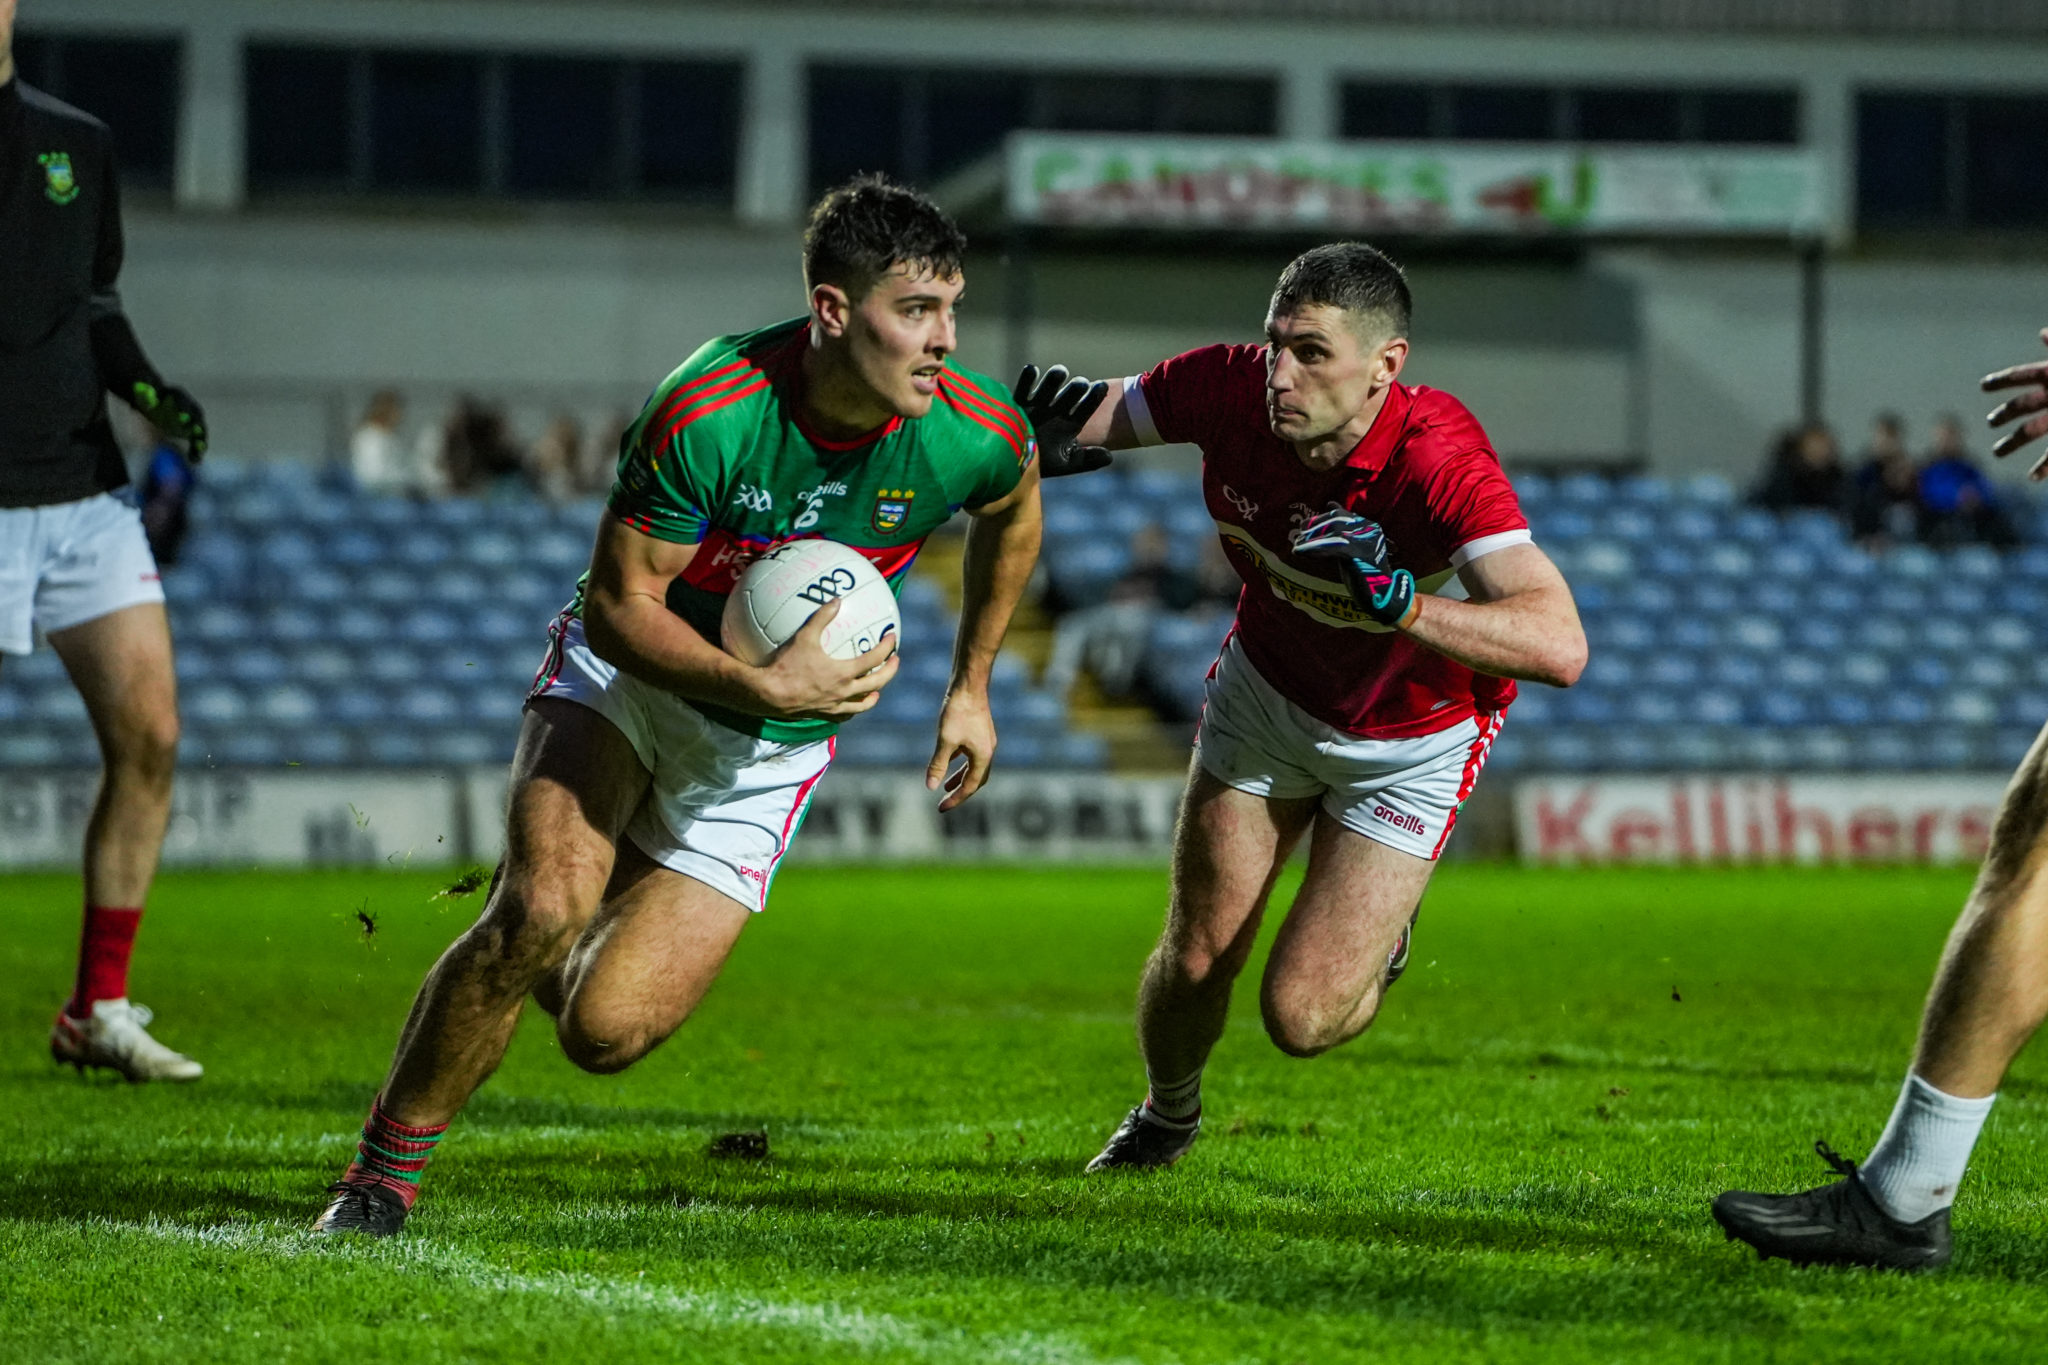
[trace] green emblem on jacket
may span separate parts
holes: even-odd
[[[47,152],[37,156],[38,163],[44,168],[46,177],[45,194],[53,203],[64,205],[74,201],[80,190],[67,152]]]

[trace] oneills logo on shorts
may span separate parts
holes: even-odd
[[[1393,825],[1413,834],[1422,835],[1428,833],[1425,824],[1419,817],[1409,813],[1397,812],[1386,806],[1377,804],[1373,808],[1372,813],[1374,818]]]

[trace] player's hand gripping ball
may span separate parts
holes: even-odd
[[[721,621],[722,642],[726,651],[750,665],[763,665],[818,609],[835,600],[841,603],[839,614],[824,629],[820,643],[831,658],[852,659],[872,651],[901,629],[897,603],[888,582],[865,557],[845,545],[821,539],[802,539],[782,545],[749,565],[728,597]]]
[[[1018,405],[1030,421],[1038,447],[1042,479],[1087,472],[1108,466],[1113,460],[1107,447],[1078,445],[1077,435],[1107,395],[1108,382],[1069,376],[1065,366],[1054,365],[1041,375],[1036,366],[1028,365],[1021,371],[1014,392]]]
[[[1374,622],[1400,629],[1411,623],[1417,611],[1416,585],[1409,570],[1393,568],[1385,533],[1378,523],[1336,506],[1308,521],[1293,533],[1293,548],[1297,554],[1336,559],[1351,596]]]

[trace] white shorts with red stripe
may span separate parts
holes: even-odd
[[[75,502],[0,509],[0,652],[26,654],[32,651],[35,626],[47,635],[132,606],[165,601],[160,579],[137,509],[121,498],[104,492]]]
[[[567,700],[597,711],[624,735],[652,777],[651,789],[629,822],[624,835],[657,863],[705,884],[753,910],[765,910],[770,884],[836,748],[836,740],[787,743],[748,736],[710,719],[682,699],[625,674],[590,652],[580,620],[564,615],[551,627],[549,652],[530,696]]]
[[[1364,739],[1318,721],[1280,695],[1247,660],[1233,634],[1210,675],[1196,745],[1196,757],[1204,770],[1228,786],[1259,796],[1285,800],[1321,795],[1323,810],[1347,828],[1367,838],[1431,861],[1440,855],[1462,805],[1472,791],[1504,715],[1481,715],[1425,736],[1393,740]]]

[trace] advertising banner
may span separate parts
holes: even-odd
[[[378,866],[433,865],[460,860],[464,841],[458,823],[460,778],[450,773],[205,770],[180,770],[163,854],[166,866]],[[62,772],[8,772],[0,776],[0,867],[75,866],[98,782],[96,769]]]
[[[1005,210],[1015,222],[1064,226],[1507,234],[1811,236],[1824,228],[1827,209],[1821,161],[1807,150],[1746,148],[1267,141],[1243,138],[1194,138],[1030,133],[1013,135],[1007,146]]]
[[[1521,780],[1514,791],[1518,849],[1524,862],[1589,864],[1816,863],[1860,862],[1974,864],[1982,859],[2004,783],[2002,776],[1965,774],[1872,774],[1740,776],[1734,775],[1534,777]]]

